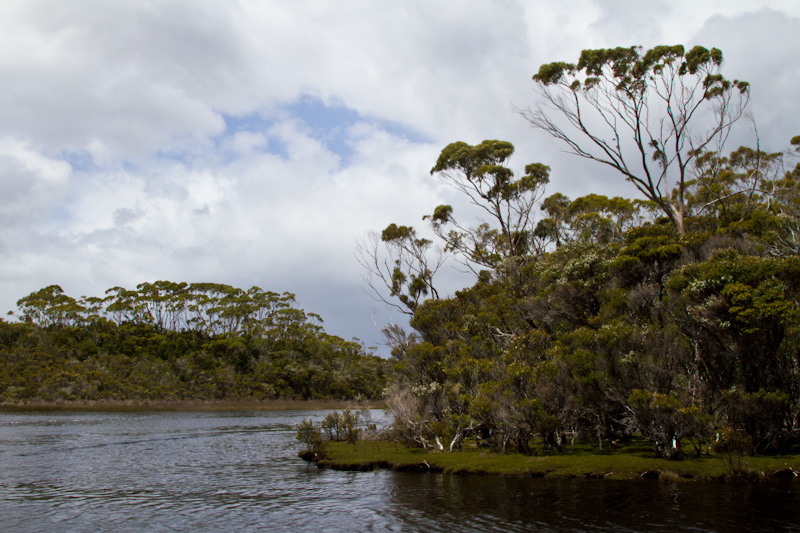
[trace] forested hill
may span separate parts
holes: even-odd
[[[264,291],[257,287],[245,290],[214,283],[189,284],[160,281],[140,284],[134,291],[119,287],[109,289],[104,297],[71,298],[58,285],[49,286],[18,300],[19,322],[0,321],[0,402],[7,403],[113,400],[230,400],[379,398],[385,386],[387,362],[366,352],[360,344],[324,333],[319,316],[297,309],[293,294]]]

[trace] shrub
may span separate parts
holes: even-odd
[[[317,460],[326,458],[327,454],[327,443],[323,438],[320,428],[316,427],[311,419],[303,419],[301,423],[297,425],[297,431],[296,438],[307,447],[301,454],[304,458]]]

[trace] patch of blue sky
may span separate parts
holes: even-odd
[[[87,150],[83,149],[77,150],[63,150],[60,155],[61,160],[69,164],[73,172],[86,174],[95,173],[101,170],[103,165],[102,161],[98,164],[93,155]],[[133,160],[121,159],[114,163],[116,169],[125,172],[136,172],[142,167]],[[159,152],[157,156],[183,161],[185,160],[182,154],[170,154],[166,157],[163,152]]]
[[[303,124],[305,133],[320,142],[330,151],[339,156],[343,166],[348,166],[354,154],[353,140],[350,136],[350,128],[359,123],[367,123],[398,137],[419,143],[430,142],[425,137],[413,130],[393,121],[363,115],[339,102],[329,103],[310,95],[305,95],[292,102],[280,106],[270,114],[254,113],[241,116],[223,115],[226,125],[226,130],[221,139],[243,131],[252,132],[265,132],[279,120],[290,118],[295,119]],[[268,136],[268,145],[263,147],[263,151],[286,157],[286,149],[281,140],[274,136]]]
[[[275,114],[266,114],[258,112],[242,115],[234,115],[222,114],[226,126],[224,132],[215,139],[218,149],[223,141],[238,133],[244,132],[259,133],[266,133],[277,121]],[[285,144],[278,136],[272,135],[266,135],[267,144],[260,149],[264,152],[277,155],[284,158],[288,158],[288,152]],[[234,156],[228,154],[227,158],[230,159]]]
[[[72,151],[64,150],[61,154],[62,160],[69,164],[72,170],[76,172],[89,172],[98,168],[91,154],[86,150],[78,150]]]
[[[302,121],[311,136],[322,143],[327,149],[341,158],[342,163],[346,166],[353,154],[353,149],[347,134],[349,128],[361,120],[359,113],[340,104],[326,105],[322,100],[309,96],[304,96],[296,101],[282,107],[289,115]]]

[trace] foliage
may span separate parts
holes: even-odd
[[[475,146],[462,142],[452,143],[443,149],[431,173],[439,176],[442,180],[467,196],[471,202],[489,216],[494,225],[484,222],[475,227],[466,227],[459,224],[454,216],[452,207],[448,205],[439,205],[431,215],[423,218],[430,220],[433,230],[446,244],[448,250],[459,253],[469,267],[475,271],[472,265],[494,269],[504,258],[522,255],[530,251],[533,235],[533,209],[543,192],[545,186],[549,181],[549,167],[539,163],[526,164],[523,177],[514,180],[514,172],[504,165],[514,152],[514,146],[507,141],[486,140]]]
[[[254,287],[247,291],[220,284],[190,284],[159,281],[139,285],[135,291],[117,287],[108,290],[104,298],[86,297],[77,300],[65,295],[61,288],[53,284],[18,301],[21,323],[0,321],[0,401],[14,403],[100,400],[284,399],[377,398],[382,394],[389,368],[387,362],[366,353],[360,344],[324,333],[319,317],[294,307],[294,295],[273,293]]]
[[[732,126],[742,117],[749,98],[749,83],[737,80],[729,80],[722,75],[723,55],[719,49],[696,46],[688,51],[682,45],[654,47],[648,50],[637,47],[583,50],[577,63],[555,62],[542,65],[533,78],[541,99],[536,108],[521,110],[522,115],[535,127],[563,143],[568,152],[610,168],[620,173],[673,223],[679,234],[685,234],[685,220],[693,165],[705,152],[721,150]],[[714,190],[707,181],[705,189]]]
[[[755,449],[750,435],[744,434],[728,427],[717,433],[716,439],[712,446],[713,451],[722,458],[730,474],[735,475],[744,472],[745,468],[743,458],[752,455]]]
[[[395,368],[387,399],[396,439],[409,446],[452,453],[471,445],[494,452],[530,454],[564,450],[578,443],[602,450],[638,436],[647,440],[656,456],[671,460],[710,453],[731,454],[718,428],[730,428],[758,453],[777,453],[800,442],[800,261],[795,230],[800,210],[799,169],[783,167],[796,154],[741,147],[724,156],[722,143],[747,104],[749,85],[721,76],[722,54],[717,49],[660,47],[584,51],[578,64],[546,64],[535,77],[549,106],[526,113],[532,123],[565,142],[574,153],[615,167],[638,187],[646,201],[590,194],[572,200],[559,192],[541,200],[541,189],[549,179],[548,167],[525,168],[528,175],[516,181],[506,164],[515,147],[505,141],[486,141],[474,146],[461,142],[445,146],[432,171],[462,192],[491,219],[474,227],[456,222],[451,206],[438,206],[429,219],[446,250],[458,253],[466,263],[488,269],[478,273],[475,284],[446,298],[414,299],[410,335],[395,327],[390,330]],[[712,122],[704,136],[690,128],[701,115]],[[578,131],[575,138],[548,114],[554,111]],[[605,137],[591,130],[600,123],[613,128]],[[540,205],[543,217],[534,225],[532,205]],[[622,133],[633,135],[633,150],[623,146]],[[584,122],[587,108],[601,119]],[[642,163],[635,168],[628,159],[633,152]]]
[[[392,223],[383,230],[380,235],[374,232],[369,233],[357,244],[357,259],[367,273],[365,280],[377,299],[406,314],[413,314],[420,302],[426,297],[438,298],[438,293],[433,282],[433,278],[446,257],[441,249],[432,246],[433,242],[428,239],[419,237],[413,227],[398,225]],[[389,292],[390,298],[397,298],[399,305],[383,297],[377,286],[380,282]]]
[[[297,430],[296,439],[302,443],[305,447],[305,453],[310,454],[312,458],[316,460],[325,459],[327,456],[327,443],[324,439],[320,428],[314,425],[313,420],[304,418],[297,426]]]
[[[328,414],[323,420],[321,424],[322,432],[328,435],[328,440],[337,441],[345,440],[353,445],[358,439],[362,429],[358,426],[366,418],[361,412],[352,410],[351,408],[345,408],[341,412],[335,411]]]
[[[327,414],[317,426],[311,419],[304,419],[297,426],[296,439],[304,445],[305,449],[300,452],[301,456],[309,460],[318,461],[323,460],[328,457],[329,444],[333,442],[347,442],[355,446],[358,441],[365,436],[366,432],[375,430],[375,425],[370,423],[371,418],[368,409],[354,409],[349,406],[340,411],[333,411]]]

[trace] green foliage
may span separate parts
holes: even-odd
[[[583,50],[577,63],[556,62],[542,65],[534,78],[544,104],[520,112],[534,126],[562,142],[570,153],[615,169],[636,186],[645,201],[591,194],[573,200],[558,192],[540,201],[543,186],[549,181],[549,168],[539,163],[525,166],[525,176],[516,180],[507,164],[515,148],[507,141],[487,140],[474,146],[459,141],[444,147],[432,171],[490,215],[490,221],[467,227],[456,220],[452,206],[441,205],[427,218],[448,251],[459,253],[469,267],[482,266],[475,285],[448,298],[415,301],[411,323],[414,334],[395,336],[395,375],[387,399],[403,443],[441,451],[462,449],[468,440],[496,452],[565,450],[565,443],[594,443],[598,450],[638,434],[649,442],[656,454],[672,460],[683,456],[687,440],[697,455],[708,455],[714,427],[730,427],[746,436],[759,453],[774,453],[800,441],[800,165],[790,168],[800,149],[779,153],[743,146],[725,155],[723,144],[748,104],[749,84],[722,75],[723,55],[719,49],[676,45]],[[544,217],[533,223],[533,205],[539,205]],[[400,227],[392,227],[391,234],[414,235]]]
[[[316,315],[294,308],[294,297],[287,293],[280,295],[254,287],[247,291],[219,284],[191,284],[162,282],[141,284],[135,291],[115,287],[103,298],[71,299],[57,286],[48,287],[19,300],[22,323],[0,322],[0,403],[112,400],[301,399],[327,399],[380,398],[390,369],[387,362],[365,353],[362,345],[325,334]]]
[[[315,425],[311,419],[303,419],[301,423],[297,425],[296,439],[302,443],[305,447],[305,454],[310,454],[311,458],[315,460],[326,459],[328,446],[322,435],[321,429]]]
[[[722,458],[729,473],[734,476],[739,475],[745,472],[745,468],[744,457],[752,455],[755,450],[751,436],[728,427],[723,429],[716,434],[716,439],[712,445],[712,450]]]
[[[749,83],[737,80],[731,81],[722,75],[723,55],[719,49],[696,46],[688,51],[680,44],[643,50],[640,46],[583,50],[577,63],[554,62],[542,65],[533,77],[543,104],[520,112],[532,125],[562,142],[570,153],[616,170],[637,188],[653,207],[666,216],[682,236],[686,231],[685,218],[691,215],[692,166],[709,148],[723,145],[733,125],[742,117],[749,98]]]
[[[362,421],[363,416],[361,412],[353,410],[349,408],[345,408],[341,412],[333,411],[326,416],[321,423],[321,428],[323,433],[327,434],[328,440],[335,441],[339,441],[344,440],[352,444],[357,441],[361,432],[359,425]]]
[[[355,410],[348,407],[340,411],[332,411],[317,425],[310,419],[303,419],[301,423],[297,425],[297,432],[296,437],[306,448],[300,454],[303,458],[315,461],[323,460],[328,457],[329,446],[331,442],[340,442],[345,441],[355,446],[364,433],[364,430],[374,431],[375,426],[369,423],[370,418],[368,410]]]
[[[532,210],[549,180],[550,167],[540,163],[527,164],[524,168],[524,175],[514,180],[514,172],[505,165],[514,152],[514,146],[507,141],[485,140],[476,146],[461,142],[452,143],[444,148],[431,172],[467,196],[471,202],[491,217],[491,223],[484,222],[472,227],[461,226],[453,215],[453,207],[444,205],[437,207],[432,214],[423,218],[430,220],[433,231],[446,243],[447,250],[460,254],[467,264],[494,269],[501,263],[504,258],[523,255],[530,250],[533,231]]]
[[[557,247],[569,242],[575,242],[597,244],[608,244],[621,242],[624,238],[625,232],[641,222],[645,203],[640,201],[633,201],[619,197],[609,198],[603,195],[589,194],[572,201],[561,193],[556,193],[542,201],[541,210],[547,213],[548,217],[540,220],[533,234],[545,244],[553,244]]]
[[[709,430],[704,427],[708,421],[708,417],[702,416],[700,409],[696,406],[682,406],[681,402],[674,393],[667,394],[634,389],[626,402],[634,417],[635,428],[639,430],[644,437],[651,441],[657,456],[663,456],[669,459],[678,459],[681,452],[680,444],[682,439],[693,436],[701,436]]]
[[[542,203],[550,224],[536,229],[550,232],[554,246],[545,251],[507,258],[473,286],[447,298],[426,301],[417,307],[410,323],[418,335],[407,337],[396,355],[395,380],[388,397],[397,433],[406,444],[451,451],[462,449],[467,441],[496,452],[542,453],[547,450],[566,450],[568,442],[593,442],[600,451],[637,433],[648,440],[656,455],[672,460],[686,457],[688,448],[696,455],[708,455],[716,426],[730,426],[748,437],[758,453],[775,453],[800,440],[800,378],[797,371],[800,360],[800,261],[796,254],[771,255],[765,245],[769,232],[769,212],[757,206],[734,222],[723,222],[721,211],[709,211],[687,218],[683,235],[666,218],[647,222],[640,203],[591,195],[574,200],[555,194]],[[797,199],[788,193],[772,197],[770,209],[783,209]]]

